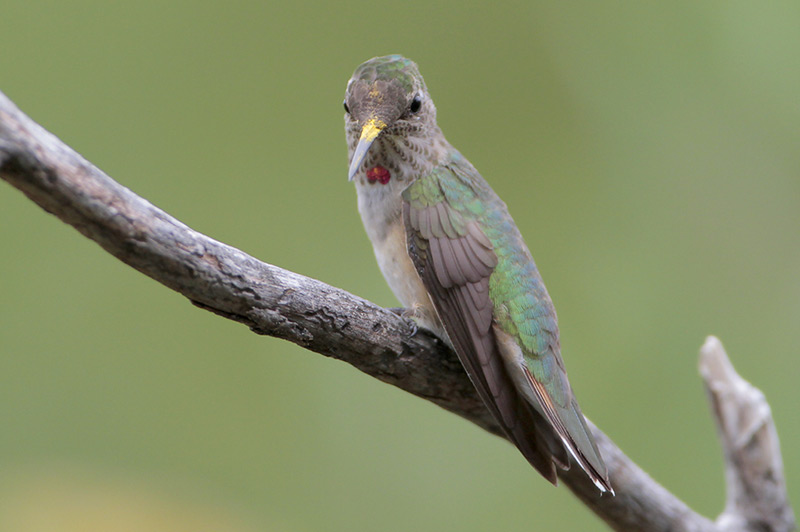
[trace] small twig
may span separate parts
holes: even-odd
[[[425,330],[414,334],[415,326],[396,314],[339,289],[265,263],[195,231],[117,183],[26,116],[0,92],[0,176],[46,210],[71,225],[120,260],[190,299],[197,306],[245,324],[255,332],[286,339],[320,354],[346,361],[365,373],[428,400],[498,435],[501,431],[480,400],[453,352]],[[734,493],[732,506],[716,524],[692,511],[635,465],[612,441],[592,425],[601,453],[605,458],[617,497],[601,496],[578,467],[564,473],[560,478],[591,509],[617,531],[733,531],[728,522],[743,530],[790,530],[786,527],[754,528],[756,519],[734,520],[739,515],[757,515],[757,511],[745,511],[749,490],[765,486],[759,476],[743,476],[742,489]],[[777,480],[774,491],[765,492],[768,500],[752,505],[760,511],[767,509],[784,517],[780,522],[792,527],[793,519],[784,490],[777,444],[773,445],[770,472]],[[761,438],[760,425],[744,424],[757,429],[746,442],[777,441],[770,419],[767,438]],[[723,397],[714,412],[729,408],[735,411],[720,417],[737,419],[737,405]],[[730,442],[741,442],[742,431]],[[732,444],[724,443],[727,457]],[[728,470],[739,466],[731,459]]]

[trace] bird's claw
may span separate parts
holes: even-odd
[[[407,321],[411,327],[411,332],[409,333],[409,337],[415,336],[419,330],[419,327],[415,319],[416,314],[414,309],[401,307],[394,307],[386,309]]]

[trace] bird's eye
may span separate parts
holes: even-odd
[[[343,104],[345,112],[348,114],[350,114],[350,110],[346,100],[344,100]]]
[[[409,107],[409,111],[412,113],[416,113],[420,110],[422,101],[420,96],[416,95],[412,101]]]

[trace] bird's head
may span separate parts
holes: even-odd
[[[393,137],[397,140],[414,143],[436,127],[436,109],[428,95],[424,81],[415,63],[399,55],[372,58],[360,65],[355,71],[348,83],[344,101],[346,129],[349,144],[355,145],[350,164],[348,177],[351,181],[357,173],[371,147],[379,137]]]

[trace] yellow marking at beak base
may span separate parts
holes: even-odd
[[[365,141],[369,142],[373,140],[377,137],[381,130],[386,127],[386,123],[379,119],[375,118],[370,118],[364,125],[361,132],[360,141]]]

